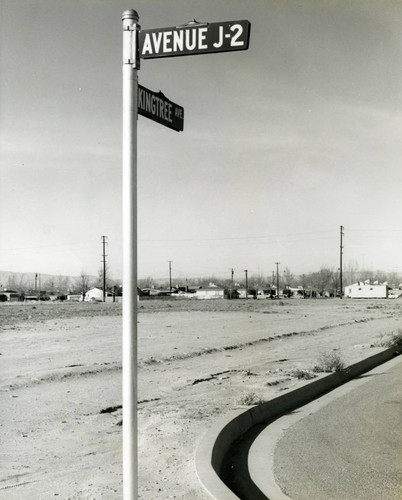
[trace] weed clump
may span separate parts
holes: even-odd
[[[300,380],[309,380],[317,377],[317,375],[316,375],[310,371],[301,369],[296,369],[291,372],[291,374],[292,376]]]
[[[255,405],[263,403],[265,401],[259,396],[254,392],[250,392],[245,394],[239,399],[238,404],[250,406],[248,405]]]
[[[398,346],[402,346],[402,329],[399,329],[398,332],[394,332],[391,334],[391,338],[389,339],[388,346],[391,347]]]
[[[393,347],[402,346],[402,329],[400,329],[396,332],[392,332],[391,334],[387,335],[381,335],[379,339],[373,343],[374,348],[375,347],[382,347],[389,348]]]
[[[313,371],[317,373],[322,372],[326,373],[335,372],[339,372],[345,369],[345,364],[341,357],[338,353],[334,352],[327,352],[321,354],[318,360],[318,363],[314,366]]]

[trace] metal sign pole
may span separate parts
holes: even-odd
[[[139,16],[136,11],[130,9],[123,12],[122,16],[123,30],[123,67],[122,71],[123,87],[123,140],[122,149],[123,171],[123,330],[122,349],[123,371],[122,381],[123,389],[122,396],[123,418],[123,500],[136,500],[138,491],[137,477],[138,473],[137,448],[137,126],[138,104],[138,79],[137,70],[139,66],[138,45]]]

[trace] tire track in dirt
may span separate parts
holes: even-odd
[[[4,486],[0,486],[0,491],[11,489],[14,489],[18,487],[27,485],[37,481],[25,481],[23,482],[11,485]],[[8,478],[5,480],[10,480],[13,478]]]
[[[196,351],[157,358],[153,357],[147,358],[138,362],[138,367],[144,367],[149,365],[189,359],[215,353],[236,350],[254,346],[281,339],[294,336],[315,335],[323,331],[329,330],[341,327],[346,327],[358,323],[365,323],[389,318],[391,315],[385,315],[382,317],[368,318],[350,321],[333,325],[326,325],[316,329],[290,332],[265,337],[251,341],[234,344],[221,347],[216,347],[206,348]]]
[[[36,385],[48,383],[64,381],[64,380],[97,375],[102,374],[117,372],[122,370],[122,363],[104,363],[101,365],[97,365],[93,368],[83,367],[83,369],[65,371],[63,372],[53,372],[38,378],[31,378],[28,380],[19,380],[18,382],[8,385],[5,390],[4,388],[0,389],[1,392],[24,388],[28,388]],[[69,365],[64,368],[77,368],[84,365]],[[59,370],[65,370],[63,368]]]

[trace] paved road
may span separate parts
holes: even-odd
[[[402,493],[402,355],[395,359],[362,376],[277,422],[282,431],[291,425],[278,441],[273,456],[275,479],[284,493],[294,500],[401,500]],[[264,492],[264,482],[260,474],[252,478]],[[274,500],[281,495],[271,495],[269,500]]]

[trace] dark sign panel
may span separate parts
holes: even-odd
[[[166,57],[180,56],[239,50],[247,50],[249,45],[250,27],[250,22],[246,20],[217,23],[197,23],[196,21],[180,26],[167,28],[144,30],[140,30],[139,37],[140,57],[144,59]]]
[[[141,115],[151,119],[177,131],[183,131],[184,119],[184,108],[167,99],[162,92],[156,93],[151,91],[140,85],[138,85],[138,113]]]

